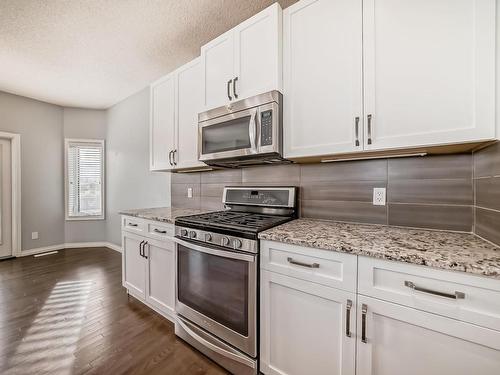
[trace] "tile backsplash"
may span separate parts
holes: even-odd
[[[474,203],[473,172],[473,158],[471,154],[451,155],[341,162],[336,163],[275,165],[254,167],[239,169],[192,173],[178,173],[172,175],[172,206],[177,207],[185,207],[215,210],[223,208],[221,201],[223,187],[230,185],[291,185],[300,187],[300,216],[305,217],[357,222],[387,224],[404,226],[465,231],[473,231]],[[387,188],[387,206],[374,206],[372,202],[373,188],[382,187]],[[187,198],[187,188],[192,188],[193,198]]]
[[[474,177],[473,181],[475,186],[475,223],[474,230],[476,234],[499,245],[500,245],[500,142],[474,153]]]

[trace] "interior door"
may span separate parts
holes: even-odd
[[[173,165],[170,162],[170,152],[174,150],[175,124],[175,92],[174,75],[170,74],[151,86],[151,109],[150,142],[150,170],[165,170],[172,169]]]
[[[370,115],[370,123],[365,126],[365,149],[384,149],[469,141],[494,138],[495,134],[495,0],[363,0],[363,9],[365,92],[365,122]]]
[[[234,47],[233,32],[231,29],[201,48],[201,54],[203,70],[203,79],[204,85],[203,102],[204,110],[208,110],[214,108],[224,105],[233,100],[234,98],[231,92],[232,86],[230,82],[234,77]]]
[[[146,246],[147,266],[147,271],[146,300],[161,311],[170,314],[174,314],[175,296],[175,244],[171,241],[158,241],[149,239]]]
[[[355,371],[356,318],[355,303],[355,294],[268,271],[261,271],[261,371],[267,375],[354,375]]]
[[[145,298],[146,268],[145,258],[140,255],[141,246],[140,248],[141,242],[145,241],[145,238],[132,234],[126,232],[122,232],[122,245],[123,249],[122,260],[122,270],[123,286],[130,290],[134,294],[138,297]]]
[[[11,144],[10,140],[0,139],[0,201],[0,258],[5,257],[12,256],[12,181]]]
[[[261,12],[240,24],[234,29],[235,53],[235,76],[238,80],[234,83],[232,92],[238,100],[246,98],[273,90],[281,90],[281,69],[282,63],[281,55],[282,33],[281,28],[282,10],[277,2]]]
[[[362,150],[362,125],[362,0],[303,0],[284,10],[284,82],[284,149],[285,157],[296,157],[322,155]]]
[[[357,375],[442,375],[446,374],[461,375],[479,374],[484,375],[498,375],[500,367],[500,332],[456,320],[391,303],[359,295],[358,300],[358,318]],[[364,326],[365,328],[366,343],[361,341]],[[363,305],[367,307],[363,315]]]
[[[197,58],[177,71],[177,137],[177,151],[175,156],[177,164],[176,168],[188,168],[205,166],[205,164],[198,161],[198,113],[201,112],[203,99],[202,69],[201,60]]]

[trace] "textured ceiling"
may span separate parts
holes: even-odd
[[[53,0],[0,0],[0,90],[64,106],[92,108],[107,108],[146,86],[151,82],[197,56],[202,45],[273,3],[273,0],[73,0],[69,1]],[[297,0],[279,0],[284,9]]]

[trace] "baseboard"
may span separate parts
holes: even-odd
[[[49,246],[30,249],[21,251],[20,256],[29,256],[46,252],[59,250],[66,249],[85,248],[87,247],[91,248],[98,247],[105,247],[110,249],[121,253],[121,247],[115,244],[108,242],[75,242],[71,243],[67,243]]]

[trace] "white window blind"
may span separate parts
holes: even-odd
[[[104,174],[103,156],[104,154],[104,141],[71,140],[66,140],[66,173],[67,219],[101,219],[104,215],[103,204],[104,186],[103,188]]]

